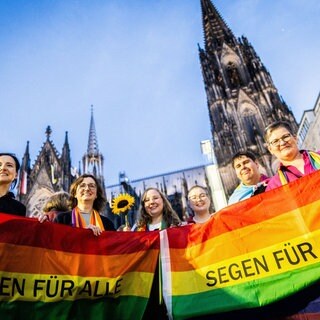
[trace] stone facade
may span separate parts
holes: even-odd
[[[268,175],[273,175],[272,164],[273,160],[265,145],[263,137],[264,128],[273,121],[280,120],[288,121],[294,129],[298,128],[294,115],[279,95],[270,75],[246,37],[236,38],[210,0],[201,0],[202,16],[204,35],[204,49],[199,48],[199,53],[206,94],[210,120],[214,151],[226,194],[230,195],[238,182],[230,162],[232,157],[236,152],[248,149],[256,154],[264,173]]]

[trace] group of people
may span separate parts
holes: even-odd
[[[260,173],[258,160],[253,153],[249,151],[238,152],[233,157],[232,164],[240,183],[229,198],[228,203],[229,205],[249,198],[257,194],[277,188],[320,169],[320,152],[309,151],[305,150],[299,150],[297,138],[289,123],[282,121],[278,121],[269,125],[265,130],[265,141],[269,151],[279,162],[277,171],[274,176],[268,177]]]
[[[260,173],[258,160],[254,154],[249,150],[237,152],[232,159],[232,164],[240,183],[229,198],[228,205],[247,199],[255,195],[281,186],[319,169],[320,165],[320,156],[319,152],[299,150],[296,136],[289,123],[282,121],[278,121],[269,125],[265,130],[265,141],[269,151],[279,162],[277,173],[272,178]],[[43,209],[43,215],[39,218],[40,222],[49,221],[70,225],[74,227],[81,227],[91,229],[94,235],[100,235],[103,230],[116,230],[112,222],[102,214],[107,202],[104,196],[102,188],[95,176],[88,174],[83,174],[72,183],[69,193],[59,192],[53,195],[45,205]],[[147,188],[141,198],[140,208],[136,222],[129,230],[134,231],[146,231],[159,230],[174,226],[185,224],[173,209],[166,196],[158,188]],[[0,153],[0,212],[26,216],[26,207],[20,202],[16,200],[12,191],[16,185],[20,165],[16,155],[9,153]],[[207,188],[196,185],[189,189],[188,196],[188,203],[192,213],[185,223],[203,223],[209,220],[213,213],[212,203]]]
[[[228,205],[247,199],[259,193],[274,189],[308,174],[320,169],[320,156],[319,152],[299,150],[297,138],[290,125],[283,121],[278,121],[269,125],[265,130],[265,142],[270,153],[279,161],[277,173],[272,177],[261,174],[258,161],[255,155],[249,151],[241,151],[235,154],[232,159],[232,164],[240,183],[229,198]],[[83,174],[72,183],[69,193],[63,192],[56,193],[48,201],[43,209],[43,214],[39,218],[40,222],[49,221],[77,227],[91,229],[94,235],[98,236],[104,231],[116,231],[112,221],[105,217],[102,213],[106,205],[106,200],[101,186],[95,176],[88,174]],[[207,188],[196,185],[189,189],[188,196],[188,203],[193,213],[186,221],[182,221],[172,207],[166,196],[157,188],[149,188],[145,190],[141,198],[140,208],[136,222],[128,231],[150,231],[159,230],[191,223],[206,223],[213,215],[212,203]],[[14,154],[6,153],[0,153],[0,212],[26,216],[26,207],[14,198],[12,191],[16,185],[18,173],[20,166],[18,159]]]
[[[107,201],[104,196],[102,187],[96,177],[90,174],[83,174],[74,181],[70,187],[69,193],[63,191],[55,193],[48,199],[43,208],[43,213],[38,219],[41,223],[47,221],[54,222],[71,226],[76,227],[91,229],[94,235],[98,236],[104,231],[116,231],[112,221],[102,214],[106,206]],[[166,195],[157,188],[148,188],[144,192],[141,198],[141,203],[139,212],[136,223],[130,230],[135,231],[146,231],[161,230],[169,227],[178,226],[183,224],[178,215],[172,207]],[[16,200],[12,191],[16,185],[20,165],[16,155],[9,153],[0,153],[0,212],[22,216],[26,216],[26,206],[17,200]],[[210,197],[207,189],[201,186],[194,186],[190,190],[188,195],[190,206],[195,214],[187,221],[190,223],[205,223],[212,215],[212,211]]]

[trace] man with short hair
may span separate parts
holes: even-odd
[[[232,164],[235,170],[236,174],[240,181],[240,183],[234,191],[230,197],[228,201],[228,205],[250,198],[250,197],[259,193],[264,192],[268,181],[268,177],[260,173],[258,161],[253,153],[249,151],[240,151],[235,154],[232,159]]]
[[[289,123],[284,121],[276,121],[266,127],[264,137],[267,144],[269,152],[275,156],[280,162],[277,173],[271,178],[266,189],[268,191],[284,185],[320,169],[320,151],[316,152],[307,150],[299,150],[297,138]],[[319,282],[309,288],[307,288],[299,294],[297,303],[299,303],[303,296],[304,301],[303,305],[303,309],[291,315],[290,319],[320,319],[320,298],[319,294],[320,290],[320,285]],[[294,296],[290,303],[290,304],[294,306],[296,302]],[[290,301],[291,297],[288,298]]]

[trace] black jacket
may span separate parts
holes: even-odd
[[[63,212],[58,214],[54,221],[55,222],[62,224],[68,225],[72,225],[72,211],[67,211],[69,212]],[[115,231],[115,229],[113,223],[106,217],[100,214],[101,219],[103,223],[105,231]]]
[[[11,214],[20,216],[25,217],[26,215],[26,207],[20,202],[16,200],[15,201],[14,195],[12,192],[8,192],[7,194],[1,197],[0,198],[0,212],[3,213]]]

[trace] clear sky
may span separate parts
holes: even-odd
[[[197,45],[204,46],[200,4],[199,0],[0,0],[0,56],[1,150],[15,152],[21,160],[28,140],[30,143],[30,153],[33,164],[43,143],[46,139],[45,130],[49,124],[53,131],[51,137],[58,151],[61,152],[66,130],[68,131],[73,166],[77,166],[87,148],[91,107],[93,105],[99,149],[105,159],[105,185],[117,183],[119,171],[125,171],[131,180],[183,169],[203,164],[203,160],[200,150],[200,141],[211,138],[206,99],[202,77]],[[313,108],[319,92],[320,74],[320,18],[320,0],[214,0],[213,2],[236,37],[246,36],[269,71],[280,94],[293,111],[299,123],[304,110]]]

